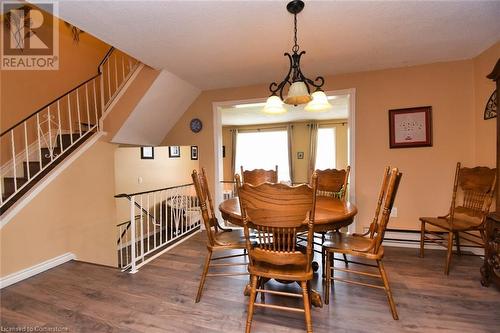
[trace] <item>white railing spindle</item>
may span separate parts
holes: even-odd
[[[77,108],[77,112],[78,124],[80,138],[82,135],[81,121],[80,108],[79,90],[79,89],[76,89],[76,94]]]
[[[90,131],[91,127],[90,117],[89,102],[88,85],[89,84],[85,84],[85,93],[86,105],[87,123],[87,131]]]
[[[62,154],[64,150],[64,148],[62,138],[62,132],[61,121],[60,106],[60,102],[58,99],[57,104],[58,123],[58,133],[59,139],[60,153]]]
[[[69,124],[70,138],[71,145],[73,145],[73,137],[72,122],[71,107],[71,103],[70,98],[71,94],[68,94],[67,100],[68,104],[68,120]]]
[[[94,80],[93,83],[93,96],[94,104],[95,122],[95,127],[98,128],[99,124],[99,120],[97,108],[97,104],[96,87],[96,80]]]
[[[24,122],[24,136],[25,148],[26,166],[27,178],[28,180],[31,179],[30,170],[29,151],[28,146],[27,125],[27,122]]]
[[[135,196],[133,196],[129,199],[131,200],[130,211],[130,219],[131,241],[130,249],[131,255],[131,269],[130,273],[135,273],[137,272],[136,265],[136,253],[135,249],[136,243],[136,233],[135,212]]]
[[[49,145],[48,149],[50,157],[50,160],[53,161],[54,157],[54,148],[52,144],[51,118],[50,107],[49,105],[47,108],[47,119],[48,133]]]
[[[11,143],[12,155],[13,169],[14,183],[14,187],[16,193],[18,187],[17,180],[17,167],[16,162],[15,143],[14,130],[11,130]]]

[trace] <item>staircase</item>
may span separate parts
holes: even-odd
[[[0,215],[4,214],[11,207],[62,161],[91,137],[102,130],[100,123],[115,99],[127,82],[138,68],[140,64],[137,60],[118,50],[111,48],[98,66],[96,75],[47,104],[0,134],[0,170],[1,176]]]

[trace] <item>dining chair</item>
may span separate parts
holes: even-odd
[[[203,167],[200,173],[193,169],[192,177],[200,207],[207,237],[207,249],[208,251],[203,269],[195,302],[198,303],[201,298],[206,277],[233,276],[238,275],[249,275],[245,272],[239,272],[209,273],[210,267],[214,267],[222,268],[230,266],[246,266],[248,262],[240,263],[211,263],[214,261],[242,256],[246,256],[246,244],[243,231],[235,229],[229,232],[221,230],[218,226],[217,220],[214,212],[212,199],[209,190],[205,169]],[[213,253],[218,253],[230,250],[242,250],[244,253],[226,255],[213,258]]]
[[[255,169],[253,170],[244,170],[242,165],[241,168],[241,175],[243,183],[247,183],[253,185],[258,185],[265,182],[276,183],[278,182],[278,166],[276,165],[274,170]]]
[[[311,306],[310,297],[310,281],[313,276],[312,264],[313,254],[313,228],[315,212],[317,174],[313,174],[312,187],[305,184],[293,187],[282,184],[265,183],[255,186],[245,183],[241,185],[239,174],[236,178],[244,225],[244,230],[249,258],[248,270],[251,278],[251,288],[249,300],[246,327],[246,333],[250,332],[255,307],[259,307],[305,313],[306,332],[312,332]],[[264,293],[292,297],[299,297],[303,299],[303,309],[265,303]],[[302,294],[265,289],[264,282],[270,279],[276,279],[300,283]],[[302,230],[307,230],[307,243],[303,248],[297,244],[297,235]],[[257,244],[252,247],[250,235],[250,228],[257,234]],[[261,293],[261,302],[256,302],[257,293]]]
[[[334,280],[375,288],[384,289],[386,294],[391,311],[394,320],[398,320],[398,315],[384,266],[382,260],[384,256],[384,249],[382,245],[390,214],[396,195],[402,174],[395,167],[390,171],[390,167],[386,167],[378,199],[374,217],[367,232],[363,234],[356,234],[350,235],[342,233],[334,233],[332,239],[326,241],[323,247],[326,254],[326,281],[324,298],[325,304],[329,304],[329,294]],[[349,260],[349,263],[365,266],[374,267],[378,268],[379,274],[368,272],[335,267],[333,254],[340,253],[368,260],[374,260],[376,264]],[[381,278],[383,285],[350,280],[333,276],[335,270],[375,278]],[[380,212],[383,206],[381,217]]]
[[[460,161],[456,167],[451,203],[448,214],[444,216],[432,217],[421,217],[420,257],[424,257],[424,249],[425,243],[432,242],[447,248],[447,254],[445,266],[445,275],[449,274],[454,239],[456,244],[457,254],[461,254],[460,238],[464,239],[471,243],[484,247],[485,237],[485,221],[492,202],[496,183],[496,169],[486,167],[462,168]],[[431,225],[439,231],[427,229],[425,225]],[[444,237],[443,233],[448,234]]]
[[[345,201],[347,191],[347,187],[350,171],[350,166],[347,166],[346,169],[334,169],[316,170],[317,178],[318,176],[317,196],[321,196],[334,197]],[[321,238],[320,244],[315,241],[314,245],[322,246],[326,239],[326,230],[321,232],[315,232],[315,238]],[[322,258],[322,267],[323,277],[325,277],[325,260],[326,256],[324,252],[315,250],[315,252],[320,253]],[[343,254],[345,264],[348,265],[347,255]],[[334,231],[338,233],[338,230]]]

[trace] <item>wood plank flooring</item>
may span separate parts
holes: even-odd
[[[248,280],[246,276],[234,277],[208,278],[201,302],[195,305],[194,300],[206,251],[204,234],[200,233],[147,265],[134,275],[122,273],[116,269],[78,262],[70,262],[2,290],[0,297],[0,324],[2,332],[15,327],[41,327],[63,332],[244,332],[247,300],[243,295],[243,289]],[[500,291],[494,287],[484,288],[479,284],[481,259],[470,256],[454,256],[450,276],[443,275],[445,251],[427,250],[425,259],[417,257],[417,249],[387,247],[385,262],[400,317],[399,321],[393,320],[383,291],[336,282],[329,306],[312,309],[314,332],[500,332]],[[303,314],[258,308],[255,313],[252,332],[305,332]],[[266,295],[266,302],[279,302],[301,307],[300,299],[287,299]],[[298,286],[269,283],[266,287],[298,292]],[[322,293],[321,279],[316,279],[312,286]]]

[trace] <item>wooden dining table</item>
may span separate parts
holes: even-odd
[[[314,231],[317,232],[335,230],[348,226],[353,222],[354,217],[357,213],[357,207],[348,201],[330,197],[325,197],[321,196],[316,198],[315,216],[314,225]],[[219,206],[220,211],[223,219],[232,223],[238,226],[243,226],[243,220],[238,198],[234,197],[223,201]],[[322,302],[320,294],[316,290],[311,290],[311,300],[312,304],[318,307],[322,307]]]
[[[351,224],[355,215],[357,214],[357,209],[355,205],[347,201],[331,197],[317,197],[316,202],[314,228],[315,232],[335,230],[345,227]],[[219,209],[224,220],[228,221],[238,226],[243,227],[243,220],[241,215],[241,211],[239,203],[239,199],[237,197],[225,200],[219,205]]]

